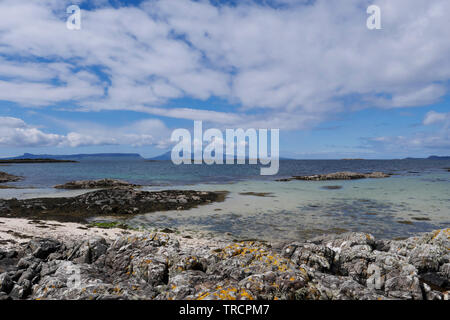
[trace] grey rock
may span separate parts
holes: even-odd
[[[399,274],[398,276],[394,276],[386,280],[385,287],[385,291],[388,296],[394,298],[405,299],[422,300],[423,298],[419,280],[417,276],[411,275],[403,275]]]
[[[439,266],[443,264],[444,253],[445,253],[444,249],[432,244],[420,244],[412,250],[409,254],[409,262],[415,266],[420,272],[433,271],[439,271]]]
[[[13,182],[18,181],[22,179],[21,177],[10,174],[3,172],[0,171],[0,183],[11,182]]]
[[[11,298],[16,299],[22,299],[26,298],[27,292],[29,290],[28,286],[27,288],[25,288],[19,285],[15,284],[12,289],[9,295]]]
[[[13,281],[12,280],[8,275],[7,273],[4,273],[0,275],[0,292],[3,292],[7,294],[11,291],[14,285]]]
[[[371,178],[386,178],[392,175],[380,172],[365,173],[351,172],[345,171],[347,172],[338,172],[326,174],[322,174],[303,176],[294,176],[290,178],[279,179],[276,181],[306,180],[304,181],[317,181],[340,180],[351,180]]]
[[[37,258],[41,259],[45,259],[52,253],[56,251],[60,248],[61,244],[57,241],[49,239],[43,239],[41,240],[34,240],[30,241],[28,245],[32,252],[32,255]]]
[[[57,185],[53,188],[64,189],[97,189],[103,188],[126,187],[138,187],[138,185],[132,184],[125,181],[114,179],[99,179],[97,180],[90,180],[72,181],[61,185]]]
[[[448,244],[449,228],[402,240],[375,240],[372,235],[361,233],[350,233],[317,237],[305,243],[295,242],[274,246],[255,241],[231,242],[224,240],[215,242],[212,248],[207,242],[201,245],[185,245],[176,234],[154,233],[120,237],[111,243],[102,238],[94,238],[79,242],[64,241],[57,244],[49,239],[32,241],[17,253],[21,258],[15,266],[16,270],[0,274],[0,284],[6,288],[0,298],[27,299],[92,299],[105,300],[128,299],[154,299],[158,300],[177,299],[313,299],[322,300],[385,299],[448,300]],[[43,260],[31,254],[39,252],[40,248],[52,248],[52,250],[42,250],[45,254],[38,254]]]

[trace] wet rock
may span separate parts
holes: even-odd
[[[382,172],[371,172],[373,173],[366,174],[366,178],[387,178],[391,176],[391,174],[387,174]]]
[[[335,185],[337,186],[323,186],[322,189],[329,190],[337,190],[342,189],[342,186],[341,186]]]
[[[66,222],[71,221],[79,222],[84,221],[89,217],[106,215],[111,216],[122,216],[146,213],[157,211],[178,210],[187,209],[214,201],[223,201],[225,194],[222,192],[204,192],[189,190],[170,190],[149,192],[135,189],[127,186],[128,187],[117,187],[89,192],[75,197],[67,198],[38,198],[22,200],[13,199],[9,200],[0,200],[0,216],[33,218],[38,219],[49,219]]]
[[[54,186],[54,188],[61,189],[101,189],[105,188],[124,187],[139,187],[139,185],[132,184],[125,181],[114,179],[99,179],[97,180],[89,180],[73,181],[60,185]]]
[[[275,181],[290,181],[294,180],[315,181],[341,180],[351,180],[371,178],[386,178],[392,175],[380,172],[364,173],[351,172],[345,171],[347,172],[339,172],[326,174],[322,174],[303,176],[294,176],[290,178],[286,178],[277,180]]]
[[[3,172],[0,171],[0,183],[10,182],[14,182],[18,181],[22,179],[21,177],[10,174]]]

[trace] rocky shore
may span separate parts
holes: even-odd
[[[3,172],[0,171],[0,183],[13,182],[15,182],[21,180],[22,178],[18,176],[13,175]]]
[[[46,198],[36,198],[24,200],[11,199],[7,200],[0,200],[0,217],[6,217],[27,218],[62,221],[63,222],[84,222],[88,217],[105,216],[121,216],[125,217],[131,215],[160,211],[173,210],[185,210],[199,205],[206,204],[216,201],[223,201],[225,197],[225,193],[221,192],[207,192],[187,190],[143,191],[128,186],[124,187],[118,187],[93,191],[74,197]]]
[[[54,188],[61,189],[69,189],[73,190],[78,189],[102,189],[106,188],[125,187],[141,187],[138,185],[132,184],[125,181],[114,179],[100,179],[96,180],[89,180],[73,181],[60,185],[53,186]]]
[[[163,233],[136,233],[112,239],[97,237],[81,240],[59,240],[48,238],[35,238],[26,243],[7,250],[0,250],[0,299],[228,299],[307,299],[322,300],[361,299],[382,299],[449,300],[450,262],[450,229],[443,229],[404,240],[377,240],[369,234],[355,233],[322,236],[303,243],[268,244],[256,241],[238,242],[216,238],[210,239]]]
[[[335,172],[337,173],[322,174],[303,176],[294,176],[290,178],[279,179],[275,181],[290,181],[294,180],[315,181],[341,180],[354,180],[358,179],[377,178],[387,178],[391,176],[391,174],[380,172],[365,173],[351,172]]]

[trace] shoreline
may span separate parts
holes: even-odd
[[[0,218],[0,238],[8,237],[16,242],[0,242],[0,299],[78,299],[82,300],[103,299],[146,299],[169,300],[189,299],[226,300],[297,299],[304,300],[379,299],[449,300],[450,278],[450,228],[422,234],[403,240],[378,240],[366,233],[350,233],[319,236],[305,242],[265,243],[258,241],[233,241],[231,237],[214,237],[192,233],[172,233],[111,229],[90,228],[74,223],[39,222],[26,219]],[[74,269],[79,277],[75,286],[70,283]]]
[[[101,237],[107,241],[112,242],[122,236],[135,236],[153,232],[167,233],[180,238],[191,239],[203,239],[206,241],[237,241],[231,235],[223,235],[222,237],[212,236],[209,232],[189,231],[183,230],[181,235],[177,229],[171,228],[151,228],[145,229],[127,228],[111,226],[102,227],[101,224],[92,223],[64,222],[53,220],[44,220],[21,218],[8,218],[0,217],[0,250],[7,250],[27,244],[31,240],[50,238],[60,241],[83,241],[90,238]]]
[[[223,202],[228,193],[224,191],[220,192],[185,190],[142,191],[130,186],[125,186],[89,191],[73,197],[35,198],[20,200],[14,198],[10,199],[0,199],[0,217],[10,217],[47,220],[55,220],[61,222],[86,222],[88,218],[107,216],[111,216],[127,218],[141,214],[149,213],[157,211],[184,210],[207,204],[214,202]]]

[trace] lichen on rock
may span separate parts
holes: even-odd
[[[419,299],[442,300],[448,299],[450,264],[450,229],[445,229],[402,240],[376,240],[373,236],[363,233],[351,233],[321,236],[303,243],[293,242],[278,247],[257,241],[232,242],[218,239],[211,240],[189,239],[175,234],[159,233],[144,233],[120,237],[113,241],[98,237],[81,241],[59,241],[51,239],[33,239],[27,244],[9,252],[0,252],[0,265],[10,264],[0,276],[0,298],[5,299],[152,299],[162,300],[183,299],[213,300],[296,299],[338,300],[353,299]]]

